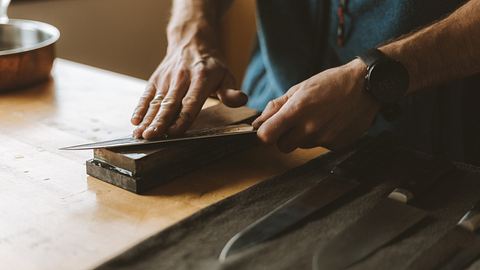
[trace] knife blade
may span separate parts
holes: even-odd
[[[480,228],[480,201],[478,201],[460,220],[455,227],[450,230],[434,244],[418,256],[415,260],[410,263],[406,269],[417,270],[421,270],[440,269],[444,270],[451,269],[464,269],[474,261],[480,254],[480,239],[476,232],[478,232]]]
[[[319,183],[297,195],[279,206],[232,237],[223,248],[219,256],[219,261],[225,261],[228,256],[273,238],[277,235],[294,225],[308,216],[354,190],[360,183],[350,175],[357,174],[375,160],[379,153],[384,151],[386,145],[390,144],[390,137],[384,136],[372,141],[356,150],[333,168],[330,175],[325,179],[321,180]]]
[[[235,235],[226,243],[219,256],[219,261],[225,261],[230,255],[272,238],[319,209],[327,205],[353,190],[359,183],[355,180],[342,177],[332,174],[311,188],[301,193],[282,204],[269,213],[248,226],[243,230]]]
[[[453,165],[448,161],[434,159],[429,162],[410,179],[406,184],[395,189],[383,200],[367,213],[337,235],[331,240],[322,245],[313,257],[313,269],[321,270],[326,269],[330,270],[345,269],[349,267],[375,252],[408,229],[422,220],[427,214],[426,212],[413,206],[409,205],[412,200],[423,193],[443,175],[453,170]]]
[[[132,136],[116,139],[93,143],[84,144],[60,148],[60,150],[83,150],[103,148],[108,148],[125,147],[143,145],[164,144],[174,142],[193,140],[239,135],[246,134],[253,134],[257,132],[252,126],[245,124],[240,124],[238,125],[232,125],[214,128],[199,129],[188,131],[181,137],[176,137],[170,138],[166,135],[161,138],[152,140],[138,139],[132,137]]]

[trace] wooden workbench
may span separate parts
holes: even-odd
[[[43,85],[23,90],[0,94],[0,263],[10,269],[85,269],[93,267],[121,252],[144,239],[202,208],[244,189],[264,179],[301,164],[322,153],[324,149],[303,150],[287,155],[279,153],[272,147],[260,147],[239,153],[227,159],[182,177],[143,196],[134,194],[85,175],[85,161],[92,156],[91,151],[79,152],[58,151],[59,147],[127,135],[132,128],[129,122],[130,114],[144,86],[144,81],[63,60],[57,60],[53,72],[53,79]]]

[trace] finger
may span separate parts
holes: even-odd
[[[165,76],[161,81],[159,85],[161,87],[156,91],[157,93],[149,103],[147,112],[143,118],[142,122],[139,125],[133,132],[134,137],[141,138],[144,131],[150,124],[153,120],[159,109],[162,101],[163,101],[168,90],[169,82],[169,76]]]
[[[204,76],[201,73],[196,75],[196,78],[192,82],[190,88],[185,96],[182,101],[182,107],[178,117],[173,125],[168,129],[168,134],[175,136],[184,133],[193,122],[196,117],[200,111],[208,96],[211,91],[207,90],[212,88],[211,82]]]
[[[280,150],[281,151],[285,153],[289,153],[293,151],[302,145],[304,141],[307,141],[306,134],[304,129],[299,127],[297,127],[288,131],[278,139],[277,145]]]
[[[232,107],[238,107],[242,106],[246,104],[248,100],[248,96],[240,90],[233,89],[235,88],[235,82],[233,76],[227,71],[220,88],[216,93],[218,98],[221,102],[227,106]]]
[[[175,119],[179,111],[181,105],[181,101],[185,95],[188,89],[190,82],[189,76],[187,71],[179,71],[175,79],[172,83],[167,95],[160,104],[160,108],[157,113],[155,117],[148,127],[143,133],[142,136],[147,139],[155,138],[157,136],[165,134],[168,128],[172,123]]]
[[[253,127],[258,129],[261,125],[273,115],[279,111],[282,107],[288,100],[288,95],[284,95],[280,97],[270,101],[267,105],[265,109],[259,117],[253,121],[252,125]]]
[[[149,82],[146,87],[145,91],[144,92],[140,98],[132,116],[131,121],[132,125],[139,125],[144,117],[147,111],[149,102],[153,99],[155,95],[156,89],[155,85],[153,83]]]
[[[290,102],[287,102],[278,112],[273,115],[261,125],[257,132],[257,136],[264,142],[268,144],[274,144],[278,141],[279,137],[283,135],[286,131],[290,129],[295,125],[298,120],[299,115],[295,108],[296,106]]]

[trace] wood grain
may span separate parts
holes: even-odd
[[[258,146],[204,167],[150,192],[145,196],[134,194],[85,175],[85,161],[91,157],[91,151],[59,151],[58,147],[108,139],[128,135],[133,128],[129,123],[130,114],[145,85],[144,81],[63,60],[57,60],[54,66],[53,79],[43,85],[28,89],[0,94],[0,261],[10,269],[87,269],[93,267],[157,232],[207,206],[244,189],[268,177],[275,175],[301,164],[326,151],[322,149],[303,150],[285,156],[269,146]]]

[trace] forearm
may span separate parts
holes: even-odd
[[[410,84],[408,93],[412,93],[420,89],[467,76],[480,72],[480,0],[471,0],[462,7],[457,10],[446,18],[427,27],[417,32],[381,47],[380,49],[386,54],[400,62],[407,68],[410,76]]]
[[[169,44],[169,47],[176,46],[184,46],[192,43],[197,44],[208,43],[202,46],[218,46],[219,26],[221,18],[230,5],[233,0],[173,0],[172,15],[167,28],[167,36]]]
[[[225,64],[219,43],[219,29],[221,18],[232,2],[231,0],[174,0],[171,19],[167,29],[168,47],[165,57],[150,78],[145,91],[138,103],[131,120],[132,124],[137,126],[133,133],[134,137],[150,139],[167,134],[174,136],[178,136],[184,133],[191,125],[209,96],[216,95],[223,104],[232,107],[243,106],[249,98],[243,93],[235,89],[235,80]]]

